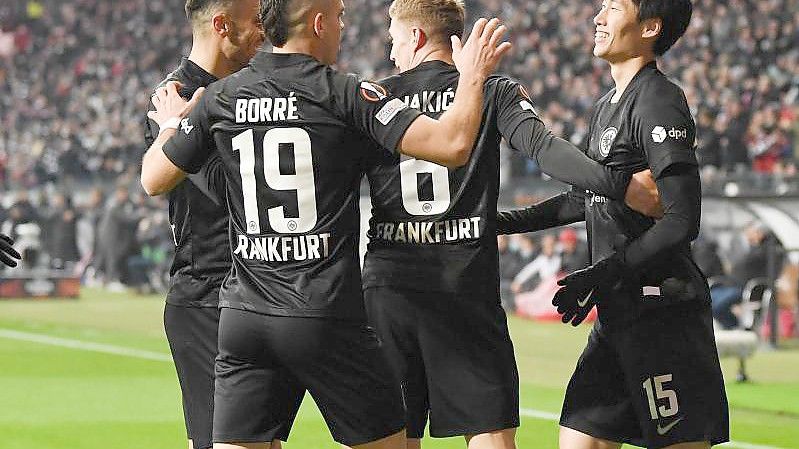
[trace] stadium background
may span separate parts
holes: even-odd
[[[190,36],[180,0],[36,0],[4,0],[0,6],[0,221],[4,233],[13,234],[26,254],[26,266],[1,273],[5,280],[21,278],[16,288],[0,288],[0,296],[50,293],[62,284],[59,278],[78,279],[84,286],[79,301],[0,300],[0,415],[0,448],[125,447],[183,447],[177,385],[162,335],[159,309],[172,245],[164,200],[146,198],[137,182],[143,146],[142,126],[150,89],[187,53]],[[799,179],[796,172],[799,135],[799,0],[697,1],[690,31],[662,61],[661,68],[683,86],[698,126],[697,152],[701,163],[705,196],[702,236],[696,250],[705,270],[731,277],[747,260],[774,295],[772,315],[780,325],[779,350],[760,350],[749,363],[750,384],[735,384],[735,361],[725,361],[737,447],[799,447],[799,349],[795,339],[799,269]],[[524,81],[542,117],[555,133],[579,144],[584,140],[590,106],[611,83],[604,65],[589,55],[596,2],[584,1],[467,0],[469,18],[495,14],[508,24],[515,48],[500,70]],[[554,422],[565,383],[583,342],[586,329],[575,331],[550,323],[513,318],[512,325],[522,376],[522,404],[526,411],[519,437],[520,447],[554,447],[556,428]],[[539,301],[554,273],[579,263],[584,234],[580,227],[574,232],[511,237],[502,258],[503,300],[509,308],[540,317]],[[339,68],[377,78],[393,72],[388,58],[386,0],[349,0]],[[564,187],[540,174],[535,164],[503,148],[501,203],[506,207],[529,204]],[[329,439],[313,406],[306,407],[289,447],[329,447]],[[516,275],[538,259],[534,275],[523,282]],[[751,238],[747,228],[764,234],[762,252]],[[427,447],[461,447],[460,441],[435,441]],[[760,334],[771,332],[769,313],[763,313]],[[60,294],[70,293],[76,286],[69,283]]]

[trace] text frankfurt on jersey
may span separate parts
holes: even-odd
[[[259,260],[271,262],[285,262],[315,260],[327,258],[330,253],[330,233],[287,236],[257,237],[239,234],[236,248],[233,254],[247,260]]]
[[[429,222],[379,222],[374,225],[372,238],[391,242],[419,244],[451,243],[461,241],[477,239],[481,236],[480,217],[468,218]]]

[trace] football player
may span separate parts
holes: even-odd
[[[170,281],[164,313],[164,325],[182,392],[184,416],[190,449],[203,449],[212,447],[214,366],[217,349],[219,314],[219,289],[232,264],[227,234],[229,221],[225,199],[224,175],[220,157],[213,157],[199,171],[181,183],[168,195],[170,223],[175,243],[175,253],[170,272]],[[180,96],[190,99],[197,90],[246,66],[264,40],[259,0],[186,0],[185,11],[192,28],[192,46],[188,58],[182,58],[177,68],[164,79],[155,90],[164,88],[169,81],[180,82]],[[153,119],[145,118],[145,141],[148,148],[161,130]],[[286,438],[287,434],[278,434],[277,438]],[[164,127],[182,125],[175,122]]]
[[[560,447],[564,449],[613,449],[625,443],[651,448],[700,449],[729,440],[728,406],[714,338],[707,280],[691,258],[690,243],[697,236],[700,224],[701,188],[694,146],[696,130],[683,91],[657,68],[657,60],[685,33],[692,14],[691,0],[604,0],[595,18],[594,55],[608,62],[615,87],[596,103],[591,122],[587,155],[604,165],[631,170],[650,168],[660,193],[664,216],[656,222],[599,193],[565,193],[527,210],[500,214],[499,232],[528,231],[585,220],[588,228],[592,266],[563,278],[553,301],[564,322],[581,323],[595,304],[600,315],[567,388],[561,416]]]
[[[372,204],[368,249],[364,264],[364,293],[370,322],[376,329],[387,350],[392,367],[402,383],[408,426],[408,447],[419,447],[429,417],[432,437],[464,436],[470,448],[513,448],[515,431],[519,424],[518,375],[504,310],[500,307],[497,240],[495,236],[497,199],[499,191],[499,145],[503,137],[516,149],[536,161],[543,172],[582,188],[596,190],[622,201],[644,200],[636,207],[656,209],[659,205],[654,184],[645,172],[630,182],[632,171],[615,170],[595,162],[570,143],[551,134],[535,112],[533,101],[520,83],[503,76],[491,76],[484,85],[483,120],[472,156],[464,167],[450,168],[399,154],[388,155],[368,170]],[[453,62],[449,36],[464,33],[464,6],[461,0],[395,0],[390,7],[391,58],[402,73],[380,82],[406,104],[436,118],[450,108],[460,75]]]

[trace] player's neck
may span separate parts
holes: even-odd
[[[216,43],[208,39],[197,39],[195,36],[188,59],[210,74],[220,79],[234,73],[240,69],[235,63],[227,58]]]
[[[611,101],[614,102],[618,101],[632,80],[644,66],[655,60],[654,56],[639,56],[619,61],[610,63],[611,73],[616,89],[615,93]]]
[[[315,44],[313,40],[300,37],[294,37],[288,41],[281,47],[273,47],[271,52],[278,54],[301,54],[310,56],[323,63],[322,53],[318,45]]]
[[[418,65],[425,62],[434,61],[440,61],[454,66],[454,62],[451,50],[447,50],[440,48],[435,48],[435,47],[428,50],[416,52],[415,59],[420,58]]]

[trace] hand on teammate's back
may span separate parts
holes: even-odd
[[[0,233],[0,261],[7,266],[12,267],[17,267],[17,260],[21,260],[21,255],[13,248],[14,240],[8,236]]]
[[[467,78],[479,80],[484,80],[495,71],[504,54],[510,50],[511,46],[509,42],[499,43],[506,31],[506,27],[500,24],[499,19],[495,18],[489,20],[481,18],[474,23],[472,31],[464,44],[457,36],[451,36],[453,52],[453,59],[462,79]]]
[[[587,317],[594,305],[598,302],[597,291],[607,293],[610,289],[606,288],[614,285],[619,279],[623,271],[623,262],[615,255],[597,262],[588,268],[576,271],[558,281],[558,285],[563,286],[556,293],[551,304],[557,307],[557,312],[562,315],[562,323],[570,323],[576,327]]]
[[[663,217],[663,211],[658,190],[650,169],[635,173],[632,177],[625,195],[625,203],[632,209],[646,216],[658,219]]]
[[[151,100],[156,109],[155,111],[149,111],[147,116],[158,124],[162,130],[165,124],[172,119],[181,119],[187,116],[192,109],[198,102],[205,90],[204,86],[197,89],[190,100],[188,101],[181,97],[178,91],[181,87],[180,83],[176,81],[170,81],[163,87],[157,89]]]

